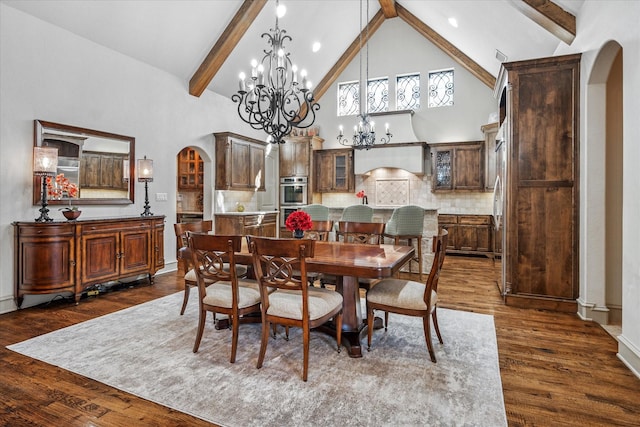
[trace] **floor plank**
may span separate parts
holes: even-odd
[[[496,282],[500,264],[486,258],[447,256],[440,281],[439,298],[441,307],[494,315],[507,418],[510,426],[556,425],[571,426],[593,426],[608,425],[630,426],[640,424],[640,380],[633,375],[616,356],[617,343],[605,330],[595,323],[581,321],[576,315],[504,306]],[[144,284],[83,299],[78,306],[68,301],[55,301],[49,304],[0,315],[0,396],[0,426],[79,426],[94,425],[120,427],[135,425],[156,426],[207,426],[211,424],[136,397],[83,377],[11,352],[4,346],[176,292],[183,288],[179,272],[157,276],[153,286]]]

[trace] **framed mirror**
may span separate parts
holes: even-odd
[[[58,149],[58,163],[57,176],[61,174],[72,183],[78,186],[78,196],[72,199],[79,205],[101,205],[130,204],[134,203],[135,174],[135,138],[73,126],[39,120],[34,120],[34,145],[40,147],[53,147]],[[33,185],[33,205],[41,204],[42,181],[40,176],[34,176]],[[47,198],[49,205],[60,205],[69,204],[70,200],[67,195],[56,198]]]

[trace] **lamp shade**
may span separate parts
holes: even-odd
[[[148,160],[145,155],[144,159],[137,159],[138,181],[142,182],[147,181],[153,181],[153,160],[149,159]]]
[[[34,147],[33,152],[33,169],[34,175],[45,176],[52,176],[57,173],[58,159],[58,149],[50,147]]]

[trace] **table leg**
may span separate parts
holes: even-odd
[[[342,344],[346,347],[350,357],[357,358],[362,357],[361,338],[361,333],[364,329],[364,325],[362,318],[358,278],[353,276],[346,276],[342,277],[337,277],[336,289],[343,297],[343,313],[342,336]]]

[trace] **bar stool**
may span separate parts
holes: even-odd
[[[340,221],[347,222],[362,222],[367,223],[372,222],[373,214],[373,210],[370,206],[361,204],[353,205],[344,208]],[[335,231],[338,231],[338,222],[334,224]]]
[[[310,215],[311,219],[314,221],[325,221],[329,220],[329,207],[319,204],[312,204],[301,207],[300,210],[305,212]]]
[[[413,246],[413,240],[417,240],[417,256],[409,261],[409,272],[412,272],[411,265],[411,261],[418,261],[420,279],[421,281],[423,272],[422,259],[422,237],[424,217],[424,208],[412,205],[395,208],[390,219],[385,226],[384,237],[393,238],[395,245],[399,245],[401,240],[406,240],[408,246]]]

